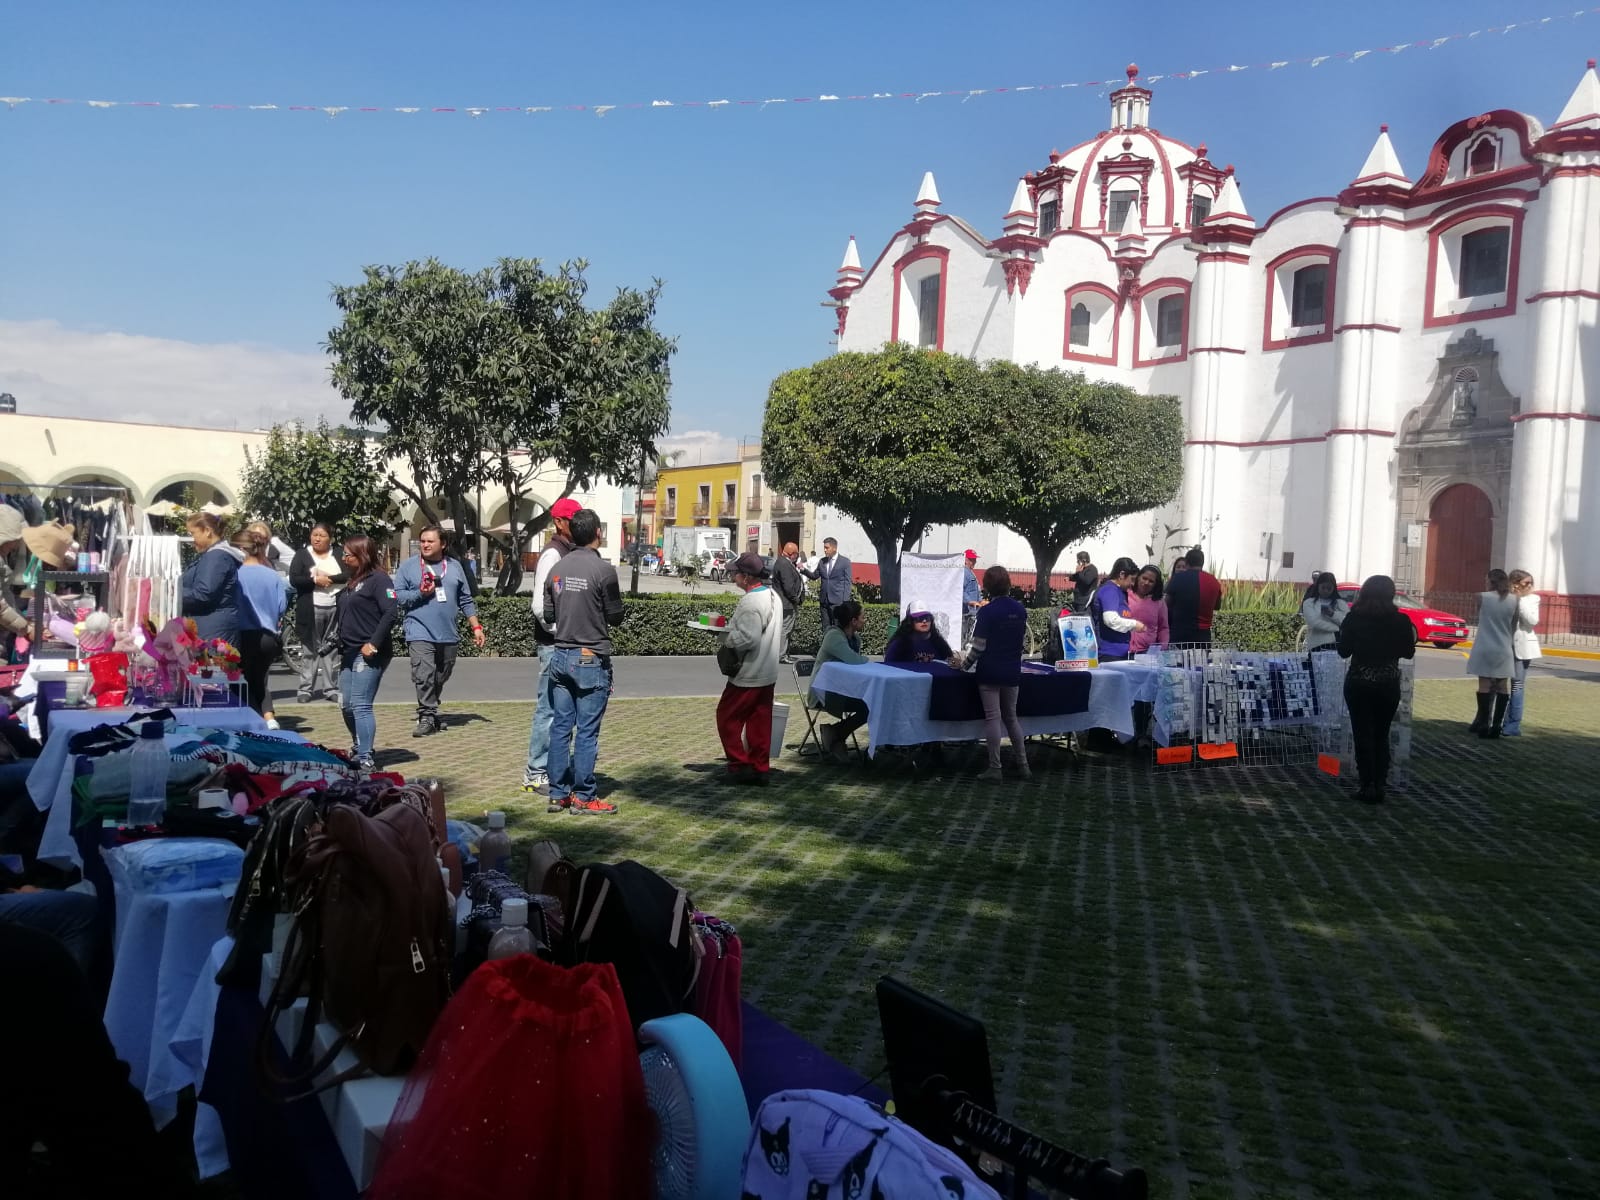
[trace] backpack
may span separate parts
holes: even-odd
[[[320,1091],[358,1072],[346,1072],[314,1087],[310,1086],[348,1044],[365,1068],[385,1075],[405,1070],[420,1051],[448,998],[454,930],[428,824],[415,805],[399,800],[371,817],[350,803],[331,806],[321,827],[310,832],[287,871],[287,899],[295,917],[258,1041],[258,1063],[270,1082]],[[301,994],[310,998],[286,1075],[275,1068],[271,1044],[279,1016]],[[325,1016],[341,1035],[319,1061],[311,1062],[310,1048],[317,1024]]]
[[[998,1194],[953,1153],[897,1119],[887,1116],[863,1099],[817,1090],[792,1090],[769,1095],[755,1115],[744,1160],[741,1193],[759,1200],[805,1200],[813,1196],[840,1196],[850,1198],[892,1197],[896,1200],[998,1200]]]
[[[572,905],[568,908],[562,958],[569,965],[586,962],[610,962],[614,965],[635,1030],[649,1020],[687,1010],[692,1005],[702,950],[692,919],[694,906],[687,893],[635,861],[625,861],[614,865],[596,864],[585,867],[579,876]]]
[[[565,918],[571,911],[579,868],[564,854],[557,841],[545,839],[531,846],[524,887],[529,896],[551,896],[559,903],[562,920],[551,928],[551,935],[559,940],[566,923]]]

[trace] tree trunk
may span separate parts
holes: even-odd
[[[1035,565],[1035,584],[1032,604],[1034,608],[1053,608],[1051,597],[1050,575],[1054,565],[1064,548],[1064,544],[1045,540],[1029,539],[1029,546],[1033,553]]]
[[[901,571],[899,557],[899,537],[895,534],[881,534],[868,531],[877,556],[880,578],[880,599],[886,603],[898,603],[900,598]]]

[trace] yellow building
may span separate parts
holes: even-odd
[[[726,528],[733,534],[732,543],[737,546],[742,544],[740,525],[741,465],[739,461],[692,466],[664,466],[659,469],[656,486],[657,525],[663,529],[668,526]]]

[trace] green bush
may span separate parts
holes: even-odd
[[[718,635],[687,627],[702,611],[731,615],[739,597],[721,592],[695,596],[655,595],[624,599],[625,621],[611,635],[618,655],[697,655],[715,653]],[[529,596],[480,596],[476,601],[487,639],[482,652],[472,644],[468,622],[461,622],[460,657],[531,657],[536,653],[533,614]],[[1216,614],[1213,634],[1215,642],[1254,651],[1292,650],[1302,620],[1296,612],[1222,610]],[[863,651],[870,655],[881,654],[898,619],[897,605],[872,603],[863,605],[866,621],[862,634]],[[821,644],[820,607],[810,599],[799,610],[791,641],[792,653],[814,655]],[[1059,608],[1028,610],[1028,653],[1041,652]],[[406,656],[403,622],[395,630],[396,655]],[[286,644],[294,644],[292,609],[283,622]]]
[[[1293,649],[1302,620],[1297,612],[1287,611],[1235,610],[1222,609],[1215,614],[1212,634],[1216,643],[1251,651],[1272,652]]]

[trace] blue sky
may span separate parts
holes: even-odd
[[[907,216],[923,170],[936,171],[945,209],[996,235],[1017,177],[1106,124],[1105,88],[974,98],[771,106],[471,117],[140,110],[26,105],[0,114],[0,389],[15,391],[24,408],[79,406],[97,416],[115,413],[120,378],[167,369],[172,393],[148,398],[150,413],[178,404],[196,425],[211,393],[252,422],[315,405],[341,416],[335,394],[278,400],[272,371],[252,374],[280,351],[288,374],[305,375],[333,318],[329,285],[357,278],[362,264],[426,257],[474,268],[503,255],[589,259],[595,291],[665,279],[662,325],[681,340],[674,368],[675,432],[755,435],[771,376],[831,353],[832,315],[820,307],[849,234],[857,234],[868,263]],[[1258,2],[1006,6],[979,3],[609,4],[349,2],[95,4],[57,1],[9,6],[0,18],[0,95],[250,104],[527,105],[894,92],[1112,78],[1135,59],[1147,75],[1370,48],[1577,10],[1583,3],[1517,0],[1308,5]],[[1413,177],[1446,124],[1491,107],[1521,108],[1551,122],[1600,43],[1600,14],[1391,56],[1156,83],[1151,124],[1236,165],[1245,198],[1259,220],[1294,199],[1337,191],[1357,170],[1383,121]]]

